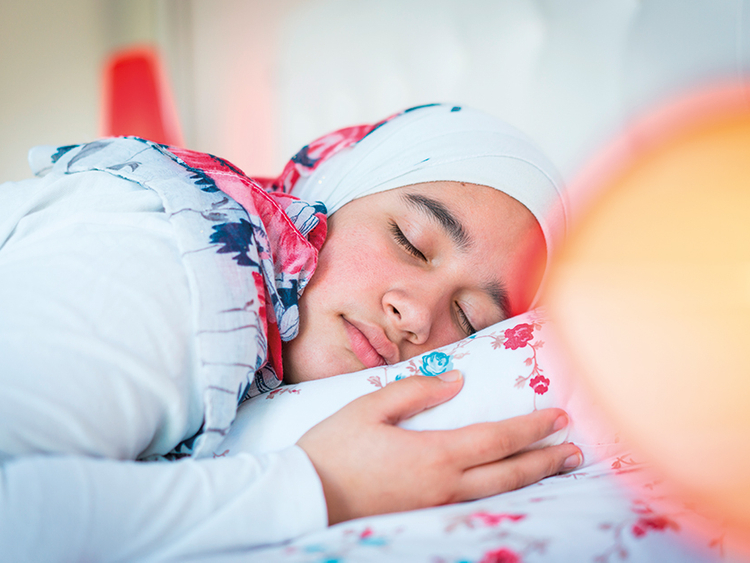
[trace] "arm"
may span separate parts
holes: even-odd
[[[37,457],[18,460],[0,467],[0,550],[7,561],[129,561],[173,558],[177,560],[201,556],[209,560],[212,554],[280,542],[326,526],[325,504],[319,480],[305,454],[296,446],[280,452],[256,457],[243,454],[234,457],[170,463],[148,463],[73,457]]]
[[[516,488],[569,468],[565,461],[572,456],[574,465],[580,462],[580,451],[571,443],[519,454],[522,449],[566,424],[568,418],[559,409],[549,409],[497,423],[478,424],[456,430],[415,432],[397,427],[398,421],[455,396],[462,380],[446,381],[433,377],[412,377],[360,398],[313,428],[300,439],[298,447],[256,457],[244,454],[235,457],[170,463],[145,463],[70,457],[35,457],[10,463],[0,469],[0,545],[13,561],[89,560],[133,560],[154,557],[178,559],[251,548],[283,541],[334,523],[367,515],[414,509],[487,496]]]

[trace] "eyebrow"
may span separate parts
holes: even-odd
[[[495,281],[483,287],[484,291],[489,294],[492,299],[501,312],[503,320],[510,318],[510,305],[508,293],[506,289],[502,283]]]
[[[472,242],[470,237],[461,223],[443,203],[424,195],[418,194],[407,193],[402,196],[406,202],[419,211],[429,216],[441,225],[461,251],[470,247]]]
[[[461,251],[471,246],[472,242],[471,238],[461,223],[444,204],[432,198],[421,194],[405,193],[403,197],[407,204],[436,220],[448,234]],[[510,318],[510,306],[508,292],[504,285],[498,281],[492,281],[484,286],[483,290],[489,295],[495,304],[499,308],[504,319]]]

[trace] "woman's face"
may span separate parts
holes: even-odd
[[[539,225],[527,208],[506,194],[489,187],[452,182],[435,182],[408,186],[360,198],[345,205],[329,219],[327,239],[320,252],[317,269],[300,300],[300,331],[298,337],[283,346],[285,382],[291,383],[320,378],[398,362],[458,340],[524,310],[533,300],[545,262],[544,239]]]

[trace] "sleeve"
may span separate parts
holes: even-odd
[[[97,171],[70,175],[50,174],[44,177],[0,185],[0,394],[0,459],[44,453],[85,455],[127,459],[170,451],[176,444],[195,433],[203,420],[202,401],[194,381],[197,377],[189,284],[172,228],[158,195],[131,182]]]
[[[308,457],[297,445],[282,451],[257,457],[246,454],[208,460],[185,460],[173,463],[151,463],[72,457],[38,457],[21,459],[0,466],[0,547],[4,560],[21,562],[30,561],[120,561],[209,560],[215,556],[280,542],[327,526],[327,513],[321,483]]]

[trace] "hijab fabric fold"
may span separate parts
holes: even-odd
[[[568,221],[566,197],[562,182],[553,164],[527,136],[501,120],[483,112],[469,108],[442,104],[432,104],[408,109],[374,125],[347,128],[325,136],[305,147],[292,160],[274,186],[305,200],[324,202],[330,216],[351,200],[369,195],[414,184],[441,181],[463,182],[486,186],[502,191],[526,206],[538,221],[545,239],[548,265],[566,230]]]

